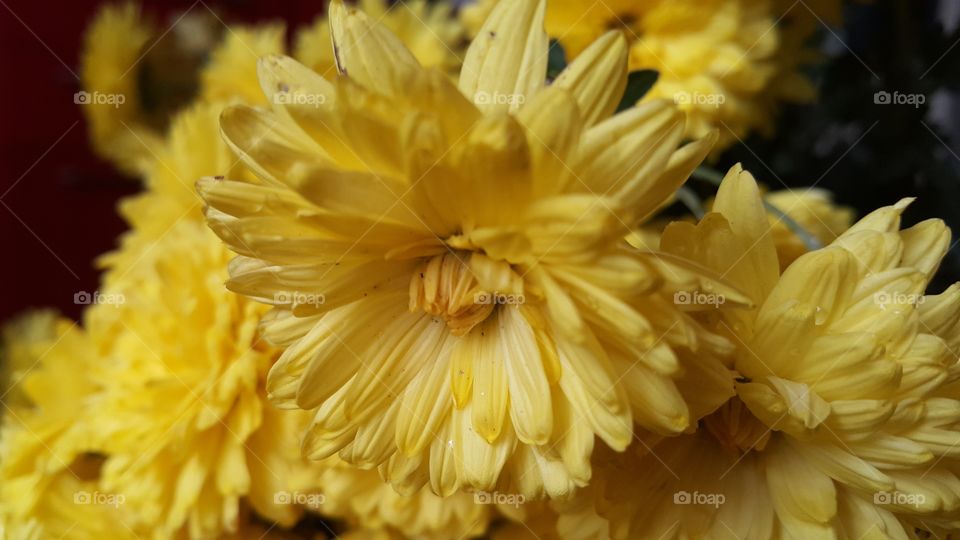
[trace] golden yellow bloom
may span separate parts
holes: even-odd
[[[715,127],[721,131],[717,149],[725,148],[751,131],[765,126],[770,120],[754,102],[765,90],[775,70],[772,59],[778,48],[778,30],[765,2],[750,0],[673,0],[667,1],[624,2],[622,6],[596,8],[597,25],[602,19],[607,27],[619,26],[631,42],[630,69],[655,69],[660,77],[645,99],[667,98],[675,101],[688,115],[688,134],[697,138]],[[591,24],[571,22],[578,7],[574,1],[551,2],[551,13],[548,17],[548,30],[552,35],[563,36],[571,27]],[[570,31],[571,40],[561,36],[561,42],[575,55],[582,49],[578,30]]]
[[[526,0],[500,4],[468,51],[457,89],[441,71],[423,69],[397,38],[358,11],[331,3],[332,28],[341,76],[332,83],[286,57],[266,58],[259,67],[272,112],[240,106],[224,111],[221,126],[227,140],[260,181],[204,179],[199,185],[211,227],[241,256],[231,263],[230,289],[275,306],[265,323],[265,336],[287,350],[267,378],[271,398],[281,406],[317,410],[303,447],[310,458],[321,459],[338,452],[345,461],[366,467],[381,465],[383,474],[402,491],[411,492],[428,481],[435,493],[449,496],[460,488],[519,492],[528,497],[565,494],[590,480],[589,458],[595,435],[617,450],[631,442],[634,421],[660,433],[676,433],[688,427],[689,413],[672,380],[682,370],[671,347],[712,348],[718,340],[701,338],[684,314],[657,293],[665,279],[737,293],[672,259],[623,249],[629,227],[658,209],[710,149],[712,136],[676,150],[685,130],[682,115],[666,102],[654,101],[610,118],[626,82],[627,45],[618,32],[609,32],[588,49],[549,88],[544,85],[548,39],[542,29],[544,2]]]
[[[613,538],[707,537],[714,538],[912,538],[914,527],[926,522],[945,526],[960,517],[960,481],[954,472],[959,442],[960,401],[942,385],[958,376],[957,358],[943,337],[956,330],[960,309],[957,287],[937,298],[923,294],[949,244],[950,233],[939,219],[898,230],[905,202],[873,212],[837,238],[830,246],[801,256],[781,274],[769,222],[753,178],[735,167],[722,184],[714,209],[699,225],[678,222],[663,234],[664,249],[690,257],[723,274],[753,298],[756,309],[721,310],[710,317],[738,346],[731,374],[736,396],[700,420],[696,433],[673,438],[653,438],[623,454],[597,453],[598,480],[591,486],[594,509],[607,519]]]
[[[58,317],[52,312],[40,312],[23,317],[4,329],[6,359],[15,359],[22,368],[8,391],[20,395],[21,399],[3,401],[3,425],[0,434],[0,524],[3,538],[22,539],[66,538],[83,540],[108,537],[121,539],[130,537],[122,527],[120,517],[124,510],[115,494],[105,493],[97,482],[99,462],[85,453],[101,451],[99,426],[86,420],[99,411],[103,383],[108,380],[107,371],[89,338],[75,323]]]
[[[83,478],[75,467],[71,469],[50,474],[50,480],[41,498],[31,512],[31,517],[26,521],[11,520],[0,533],[1,538],[13,540],[45,540],[51,538],[60,538],[66,540],[99,540],[105,538],[121,540],[137,540],[137,536],[123,525],[123,516],[126,511],[123,507],[123,499],[114,494],[104,492],[96,480]]]
[[[81,106],[88,121],[92,143],[96,152],[129,174],[139,175],[150,160],[150,148],[159,143],[162,135],[157,127],[150,124],[138,88],[138,74],[134,69],[141,58],[144,47],[154,34],[153,28],[141,19],[138,8],[133,4],[107,5],[100,10],[87,32],[81,58],[81,83],[83,91],[75,96],[75,101]]]
[[[332,457],[321,465],[325,468],[318,481],[325,498],[321,510],[324,515],[344,519],[354,527],[374,532],[397,533],[403,537],[446,539],[475,537],[484,534],[494,512],[494,506],[475,503],[474,495],[462,492],[456,493],[448,497],[440,497],[427,490],[421,490],[414,493],[399,494],[388,484],[383,481],[377,471],[360,469],[345,463],[337,457]]]
[[[242,498],[259,514],[286,527],[295,523],[301,511],[275,498],[282,492],[306,491],[312,479],[296,448],[297,418],[266,405],[262,381],[277,353],[261,342],[257,330],[263,308],[223,289],[228,255],[218,239],[197,221],[183,220],[174,225],[145,250],[136,230],[129,234],[122,249],[136,250],[136,262],[122,269],[107,269],[102,290],[107,297],[123,299],[119,305],[96,304],[87,311],[87,326],[102,355],[114,365],[100,410],[101,422],[108,425],[102,483],[107,491],[124,494],[131,516],[131,530],[156,530],[200,539],[237,530]]]
[[[763,98],[770,87],[776,83],[775,76],[796,77],[793,72],[780,68],[778,62],[780,45],[779,32],[770,2],[764,0],[646,0],[585,3],[578,0],[549,0],[546,19],[547,31],[563,45],[569,57],[575,57],[603,33],[612,29],[620,31],[630,43],[630,70],[652,69],[659,73],[658,81],[645,97],[647,101],[663,98],[672,100],[688,115],[687,132],[690,137],[701,137],[714,129],[719,129],[719,139],[715,150],[720,151],[755,130],[769,131],[775,112],[775,101]],[[472,33],[498,0],[481,0],[464,9],[461,18]]]
[[[0,389],[5,407],[18,410],[30,405],[29,397],[24,394],[22,380],[35,366],[38,361],[55,341],[57,336],[57,314],[51,310],[29,312],[5,324],[0,335]],[[0,410],[0,418],[5,413]]]
[[[188,225],[177,222],[190,222],[195,225],[201,222],[200,201],[193,189],[193,179],[218,172],[228,172],[233,178],[249,175],[219,136],[218,116],[222,108],[218,104],[198,103],[182,113],[174,121],[168,139],[158,152],[158,158],[147,177],[147,191],[122,202],[122,212],[135,231],[124,238],[124,248],[101,258],[110,271],[106,280],[124,279],[127,272],[135,273],[156,250],[169,249],[170,243],[181,241],[162,239],[169,234],[175,236]],[[442,500],[426,491],[403,499],[380,480],[375,472],[351,468],[341,465],[328,467],[318,464],[303,480],[313,488],[323,485],[324,504],[311,510],[342,516],[372,530],[382,527],[412,527],[424,534],[443,537],[455,528],[468,526],[456,520],[461,515],[469,515],[471,526],[483,531],[489,519],[482,507],[472,508],[465,505],[467,499],[472,507],[472,497],[457,496]],[[299,420],[283,420],[301,422],[294,429],[286,426],[273,437],[256,438],[266,450],[258,455],[270,455],[270,444],[286,447],[291,453],[288,459],[295,460],[299,455],[296,442],[304,424]],[[200,265],[193,270],[210,275],[218,274],[212,266]],[[202,245],[211,239],[219,244],[209,231],[202,231],[207,240],[195,242]],[[392,500],[395,504],[374,504],[380,497]],[[219,273],[226,275],[226,261],[224,257]],[[207,246],[202,249],[226,249],[219,245]],[[209,363],[208,367],[213,375],[218,366]],[[273,405],[263,403],[264,412],[269,412]],[[301,418],[298,412],[274,413],[292,415]],[[222,286],[218,280],[212,280],[210,286]]]
[[[297,414],[279,412],[266,402],[263,386],[266,370],[278,354],[260,341],[256,329],[264,309],[225,290],[222,283],[227,273],[228,251],[202,223],[201,206],[192,185],[199,176],[231,172],[240,176],[247,174],[217,134],[221,105],[200,102],[177,116],[147,175],[147,191],[122,202],[121,209],[133,228],[123,239],[122,249],[104,256],[104,294],[120,296],[126,301],[119,307],[96,305],[88,311],[88,325],[104,355],[116,363],[103,413],[117,432],[111,438],[103,483],[124,494],[137,519],[126,525],[138,531],[157,530],[197,537],[212,534],[243,533],[242,507],[249,505],[260,515],[289,527],[300,514],[299,508],[277,503],[278,493],[312,490],[317,478],[300,459],[297,438],[302,422]]]
[[[274,54],[282,54],[285,50],[285,30],[282,24],[271,24],[252,27],[236,26],[230,27],[225,31],[222,42],[212,51],[209,65],[201,73],[201,98],[211,103],[221,103],[237,100],[251,104],[264,104],[263,92],[258,83],[256,72],[256,62],[259,57]]]
[[[403,1],[392,4],[385,0],[360,0],[358,5],[374,22],[388,28],[406,46],[423,67],[434,67],[446,71],[455,72],[462,62],[464,32],[458,19],[452,16],[451,3],[431,3],[424,0]],[[321,16],[310,26],[297,33],[293,56],[301,63],[328,79],[334,78],[337,73],[327,17]]]
[[[232,98],[243,93],[244,69],[250,72],[258,55],[282,51],[282,30],[267,25],[261,29],[224,29],[223,24],[206,10],[188,10],[166,31],[160,32],[140,14],[134,3],[103,6],[86,34],[81,63],[81,80],[83,91],[75,97],[88,122],[95,152],[128,174],[140,177],[148,173],[171,119],[178,110],[200,93],[210,100]],[[246,66],[238,58],[238,47],[247,57]],[[225,37],[224,43],[216,48],[222,33]],[[272,49],[270,39],[277,43]]]

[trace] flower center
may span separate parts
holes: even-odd
[[[762,451],[769,442],[771,431],[751,413],[744,403],[739,398],[734,397],[714,412],[703,419],[703,425],[708,431],[722,446],[738,456],[751,451]]]
[[[411,277],[409,292],[409,305],[411,312],[420,309],[429,314],[441,317],[454,335],[461,336],[467,334],[471,329],[485,320],[499,304],[510,303],[510,299],[523,298],[522,279],[514,273],[509,264],[491,259],[480,253],[463,251],[452,251],[425,259]]]

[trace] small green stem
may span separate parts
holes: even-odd
[[[703,218],[705,211],[699,197],[694,190],[685,185],[679,188],[676,194],[677,199],[689,209],[690,211],[698,220]]]
[[[707,166],[701,166],[696,168],[692,174],[692,177],[712,184],[718,187],[722,182],[724,175],[720,172]]]

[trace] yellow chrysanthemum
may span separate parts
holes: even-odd
[[[228,255],[220,242],[200,223],[186,219],[177,223],[146,250],[133,231],[127,241],[137,253],[136,262],[126,268],[109,270],[104,278],[103,294],[124,300],[120,305],[96,304],[87,311],[87,326],[102,355],[113,364],[99,420],[109,426],[102,482],[107,491],[124,494],[132,515],[131,530],[154,530],[200,538],[236,531],[242,499],[260,515],[287,527],[299,517],[299,509],[276,499],[278,492],[306,491],[310,477],[296,447],[297,419],[267,406],[261,381],[277,353],[260,341],[257,329],[263,309],[223,289]]]
[[[725,148],[751,131],[764,127],[772,119],[753,103],[765,90],[775,70],[772,59],[778,48],[778,30],[766,2],[753,0],[672,0],[668,1],[626,2],[621,6],[597,8],[597,17],[610,27],[620,26],[631,43],[630,69],[653,69],[659,73],[658,81],[644,99],[668,98],[675,101],[688,115],[688,134],[697,138],[715,127],[721,132],[716,149]],[[569,31],[571,39],[560,37],[562,43],[569,46],[571,54],[577,54],[583,47],[579,30],[570,28],[585,25],[571,20],[580,9],[575,1],[553,1],[547,27],[552,35],[562,36]]]
[[[769,1],[762,0],[650,0],[585,3],[578,0],[549,0],[546,19],[547,31],[563,45],[569,57],[576,57],[594,40],[610,29],[620,30],[630,43],[630,70],[652,69],[659,73],[658,81],[644,98],[648,101],[663,98],[672,100],[688,115],[687,134],[699,138],[714,129],[719,129],[718,152],[753,130],[768,130],[774,112],[762,98],[771,85],[778,70],[779,31]],[[474,29],[497,0],[483,0],[466,8],[461,16],[466,27]]]
[[[303,448],[315,460],[337,453],[348,462],[380,470],[400,491],[409,492],[427,482],[441,496],[463,489],[518,491],[528,497],[565,494],[590,479],[589,457],[596,435],[617,450],[631,442],[634,421],[660,433],[676,433],[688,427],[689,413],[672,380],[682,370],[671,347],[712,348],[719,340],[703,338],[676,307],[657,294],[666,279],[736,293],[674,259],[628,250],[622,240],[634,224],[658,209],[709,150],[713,136],[676,150],[684,134],[683,116],[666,102],[651,102],[610,118],[626,82],[627,45],[618,32],[609,32],[588,49],[548,88],[544,80],[548,42],[542,27],[545,3],[528,0],[500,4],[468,51],[457,89],[441,71],[422,69],[397,38],[358,11],[331,3],[332,30],[341,76],[332,83],[288,58],[266,58],[259,71],[273,111],[241,107],[226,110],[220,122],[225,138],[260,181],[204,179],[199,185],[211,227],[241,256],[232,262],[229,288],[276,307],[264,323],[267,338],[287,350],[268,376],[270,398],[285,407],[317,410]]]
[[[83,478],[75,468],[50,474],[50,481],[41,498],[31,512],[31,517],[25,521],[12,520],[0,533],[0,537],[9,540],[45,540],[50,538],[68,540],[100,540],[106,538],[121,540],[138,540],[138,536],[124,526],[123,515],[125,511],[122,498],[116,494],[106,493],[96,480]]]
[[[22,380],[35,366],[36,362],[55,341],[57,328],[57,314],[51,310],[29,312],[11,321],[4,325],[0,334],[0,392],[4,406],[16,410],[30,405],[29,398],[23,392]],[[0,409],[0,418],[4,416],[4,411]]]
[[[157,128],[148,122],[141,95],[138,89],[138,78],[134,68],[141,59],[144,47],[154,34],[152,27],[141,19],[138,8],[132,4],[105,6],[97,15],[86,34],[81,60],[81,83],[83,92],[75,96],[75,101],[81,106],[88,121],[91,140],[95,151],[129,174],[139,175],[150,160],[150,148],[160,142],[162,135]]]
[[[284,27],[278,24],[224,27],[222,22],[205,13],[189,11],[179,18],[169,32],[157,37],[151,25],[142,19],[134,3],[120,6],[105,6],[87,31],[81,69],[82,85],[87,95],[80,98],[80,104],[89,123],[95,151],[128,174],[145,177],[157,165],[156,155],[162,147],[167,126],[178,110],[197,96],[211,104],[238,100],[257,104],[264,98],[256,79],[256,61],[260,56],[284,52]],[[117,96],[122,96],[122,103],[116,103]]]
[[[381,478],[377,471],[360,469],[345,463],[337,457],[332,457],[323,464],[324,470],[319,478],[319,484],[325,498],[321,510],[324,515],[343,519],[358,529],[363,529],[375,533],[399,534],[397,536],[430,539],[473,538],[481,535],[485,532],[493,514],[493,506],[476,503],[473,495],[461,492],[445,497],[440,497],[427,490],[421,490],[415,493],[399,494]]]
[[[147,177],[147,191],[122,202],[122,212],[135,231],[124,238],[124,248],[104,257],[103,261],[110,270],[106,281],[130,279],[125,274],[135,274],[163,251],[170,252],[170,245],[184,245],[182,253],[193,251],[225,250],[209,231],[197,231],[196,226],[203,219],[192,179],[222,171],[236,178],[248,175],[220,137],[218,118],[222,107],[216,104],[198,103],[175,118],[168,140],[158,151],[158,158]],[[426,491],[404,499],[398,495],[373,472],[335,464],[319,464],[302,478],[304,493],[322,485],[324,504],[311,509],[327,515],[338,515],[372,531],[402,527],[426,536],[445,537],[452,531],[484,531],[490,518],[482,506],[473,508],[472,498],[461,496],[441,499]],[[264,412],[278,418],[265,423],[283,427],[271,436],[258,436],[247,445],[258,455],[271,455],[271,446],[286,447],[291,461],[299,456],[296,446],[303,424],[299,413],[271,411],[272,405],[263,402]],[[178,274],[189,276],[191,271],[201,273],[196,279],[226,273],[227,258],[214,259],[221,263],[218,271],[214,261],[188,267]],[[204,364],[210,377],[216,377],[222,366],[211,362]],[[177,286],[162,274],[153,279],[164,279],[164,287]],[[123,314],[100,313],[97,317],[114,316],[126,319]],[[209,287],[223,287],[217,279],[210,279]],[[283,419],[283,414],[293,415],[299,419]],[[285,422],[301,422],[293,429]],[[199,238],[182,240],[184,234]],[[460,516],[468,516],[471,520],[460,522]],[[103,341],[115,340],[106,333]],[[120,370],[130,370],[136,366],[127,365]],[[389,504],[379,504],[380,500],[394,501]],[[164,256],[176,259],[177,255],[169,253]],[[185,321],[184,331],[192,327]],[[133,335],[121,330],[118,335]],[[247,315],[249,325],[254,320]],[[255,445],[264,447],[262,453]]]
[[[736,396],[700,420],[697,432],[673,438],[653,438],[623,454],[597,453],[598,478],[591,488],[594,509],[607,519],[613,538],[697,537],[755,539],[780,538],[914,538],[913,528],[956,525],[960,514],[960,481],[954,472],[959,442],[960,401],[943,384],[959,377],[956,354],[949,349],[960,313],[960,298],[950,291],[939,297],[924,296],[924,290],[949,245],[950,231],[937,219],[899,231],[903,203],[875,211],[841,235],[830,246],[799,257],[781,275],[769,223],[753,178],[735,167],[722,185],[714,209],[699,225],[677,223],[663,233],[664,249],[696,259],[726,276],[754,299],[756,309],[721,310],[710,318],[739,346],[729,379]]]
[[[65,538],[72,540],[90,540],[107,537],[122,539],[131,538],[121,526],[122,500],[114,494],[104,492],[97,482],[99,462],[86,454],[101,450],[98,426],[86,421],[99,407],[106,371],[87,335],[72,322],[58,317],[52,312],[40,312],[23,317],[4,329],[5,348],[24,367],[8,390],[21,395],[17,402],[3,398],[3,425],[0,434],[0,519],[2,538],[25,539]]]
[[[229,255],[220,242],[202,223],[201,205],[192,186],[196,177],[227,172],[241,176],[246,174],[218,135],[218,117],[223,105],[200,102],[177,116],[146,177],[146,192],[121,202],[121,210],[134,229],[124,237],[122,248],[105,256],[104,294],[125,298],[121,307],[95,305],[88,312],[88,325],[104,355],[115,362],[103,415],[113,428],[103,483],[124,494],[137,519],[126,524],[138,532],[156,530],[196,537],[232,533],[243,535],[242,509],[249,504],[258,514],[288,527],[301,514],[299,508],[277,503],[277,494],[310,491],[316,483],[316,473],[307,471],[296,446],[302,421],[267,404],[263,387],[266,370],[278,354],[261,342],[256,329],[264,309],[223,289]]]
[[[392,3],[385,0],[360,0],[358,5],[372,20],[392,31],[424,67],[434,67],[446,71],[455,72],[462,62],[464,32],[458,19],[452,16],[452,6],[448,3],[431,3],[425,0],[416,0]],[[334,78],[337,73],[327,17],[321,16],[310,26],[297,33],[293,57],[303,64],[328,79]]]
[[[226,28],[213,14],[205,10],[189,10],[176,19],[176,23],[163,33],[158,32],[133,3],[104,6],[86,32],[81,64],[82,97],[77,100],[89,124],[94,151],[128,174],[139,177],[148,174],[172,117],[199,94],[210,100],[234,98],[238,95],[255,95],[253,91],[244,92],[243,83],[256,77],[244,77],[244,69],[259,55],[283,51],[282,29],[274,26]],[[242,55],[247,55],[247,64],[243,64]]]
[[[285,28],[281,23],[251,27],[236,26],[228,28],[221,43],[211,53],[210,63],[201,73],[201,97],[209,103],[221,103],[237,100],[251,104],[263,104],[263,92],[258,83],[256,72],[256,61],[259,57],[274,54],[282,54],[285,50]]]

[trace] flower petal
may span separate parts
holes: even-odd
[[[460,73],[459,88],[464,95],[474,100],[485,113],[515,111],[526,101],[531,99],[545,84],[549,42],[544,29],[545,0],[512,0],[498,3],[469,47]]]

